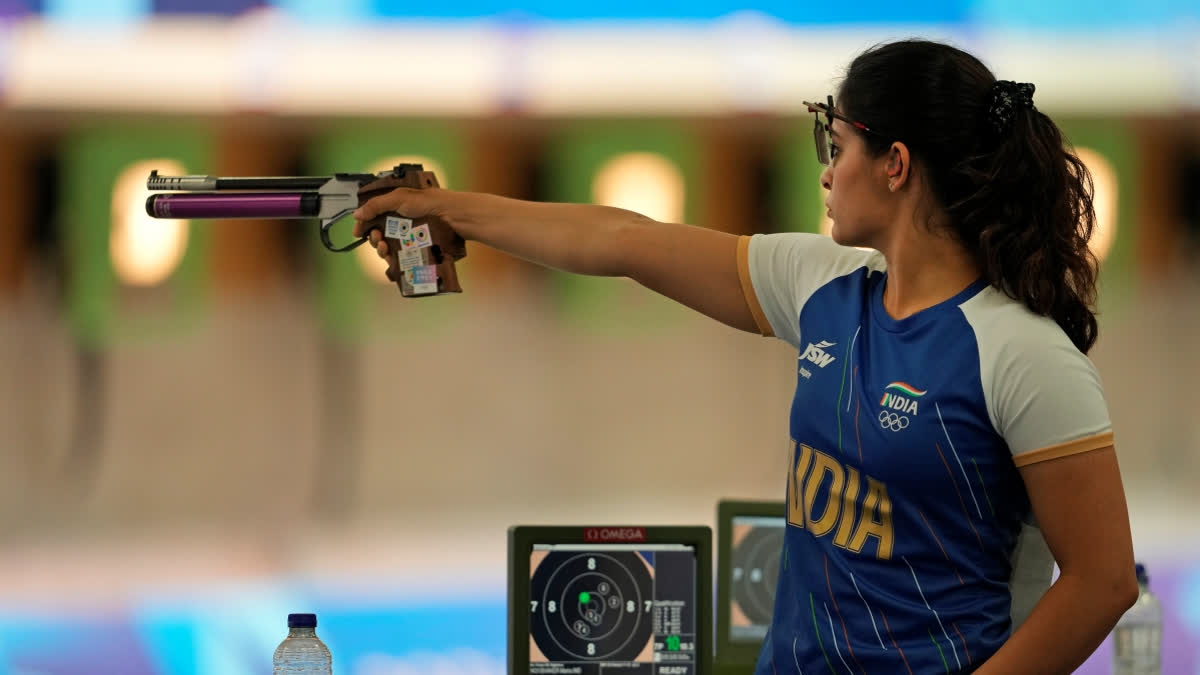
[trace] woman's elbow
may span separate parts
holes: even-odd
[[[1102,616],[1106,621],[1113,624],[1136,602],[1139,592],[1135,571],[1131,569],[1116,569],[1105,572],[1096,569],[1080,574],[1072,574],[1064,570],[1063,577],[1073,577],[1077,588],[1082,598],[1088,600],[1098,618]]]
[[[1127,570],[1121,570],[1111,575],[1107,581],[1101,584],[1095,584],[1096,590],[1104,593],[1112,599],[1113,611],[1117,619],[1136,602],[1139,595],[1139,587],[1135,572],[1132,568]]]
[[[1122,575],[1122,580],[1119,584],[1119,596],[1123,601],[1119,604],[1122,613],[1133,605],[1137,600],[1139,596],[1139,585],[1134,573]]]

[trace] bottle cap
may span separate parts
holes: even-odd
[[[317,623],[316,615],[311,613],[293,613],[288,615],[288,628],[317,628]]]
[[[1148,585],[1148,575],[1146,572],[1145,565],[1141,563],[1135,563],[1135,570],[1136,578],[1138,583],[1144,585]]]

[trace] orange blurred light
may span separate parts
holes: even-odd
[[[1115,169],[1109,160],[1095,150],[1085,147],[1077,147],[1075,151],[1080,160],[1085,164],[1092,176],[1094,187],[1093,204],[1096,218],[1095,225],[1089,246],[1098,259],[1103,262],[1110,252],[1117,235],[1118,193],[1118,183]]]
[[[593,181],[592,192],[592,202],[630,210],[661,222],[682,222],[684,218],[685,182],[681,172],[671,161],[658,154],[641,152],[620,154],[607,162],[598,171]]]
[[[122,283],[134,286],[155,286],[166,280],[179,265],[186,250],[188,238],[188,221],[179,219],[158,219],[150,217],[146,212],[145,202],[150,193],[146,188],[146,178],[154,168],[164,175],[186,175],[186,170],[180,162],[167,159],[150,159],[134,163],[121,172],[114,186],[112,200],[112,225],[109,244],[111,262],[116,276]]]

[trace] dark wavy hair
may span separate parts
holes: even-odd
[[[1004,132],[996,133],[990,111],[995,76],[979,59],[950,45],[915,39],[878,45],[857,56],[850,64],[837,96],[838,111],[886,135],[862,134],[870,153],[885,154],[893,141],[903,141],[917,159],[939,205],[947,211],[953,235],[972,252],[988,282],[1037,314],[1053,318],[1080,351],[1087,353],[1096,341],[1098,327],[1094,312],[1098,264],[1088,245],[1094,227],[1093,186],[1089,171],[1067,145],[1055,122],[1034,107],[1016,106]]]

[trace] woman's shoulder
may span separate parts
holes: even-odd
[[[975,331],[977,340],[994,348],[996,352],[1031,353],[1055,352],[1065,349],[1079,353],[1063,329],[1052,318],[1035,313],[1020,301],[1011,297],[994,286],[988,286],[960,306],[967,321]]]
[[[756,234],[749,237],[749,245],[752,250],[764,252],[771,251],[774,256],[789,258],[793,261],[803,261],[812,266],[828,266],[848,268],[866,267],[874,271],[882,271],[886,269],[886,262],[883,255],[878,250],[841,245],[827,235],[803,232],[782,232],[778,233]]]
[[[1009,377],[1023,372],[1028,375],[1039,374],[1038,378],[1060,375],[1067,371],[1094,370],[1091,360],[1075,346],[1065,331],[1051,317],[1040,315],[994,286],[988,286],[961,306],[962,313],[972,328],[979,352],[979,365],[985,376]]]
[[[963,311],[974,332],[978,347],[980,380],[992,425],[1005,440],[1014,455],[1029,453],[1060,444],[1112,432],[1100,374],[1092,361],[1076,347],[1059,325],[1051,318],[1039,315],[997,289],[989,287],[963,305]]]

